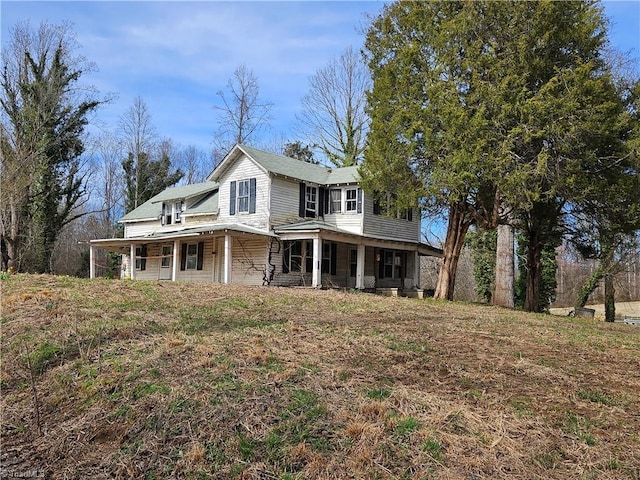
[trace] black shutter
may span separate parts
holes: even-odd
[[[232,181],[230,185],[230,207],[229,214],[231,215],[235,215],[236,211],[236,181]]]
[[[337,271],[337,243],[331,243],[331,257],[330,274],[332,275],[336,275]]]
[[[289,258],[290,246],[290,242],[286,241],[285,240],[284,244],[282,260],[282,269],[283,273],[289,273]]]
[[[204,242],[198,242],[197,249],[197,270],[202,270],[203,268],[204,247]]]
[[[252,214],[256,212],[256,178],[251,178],[250,181],[250,190],[249,209],[249,213]]]
[[[327,212],[329,211],[328,210],[325,206],[325,198],[329,196],[326,193],[325,188],[321,187],[319,187],[318,200],[318,215],[319,217],[323,217],[326,211]]]
[[[180,269],[184,271],[186,267],[187,246],[187,244],[186,243],[181,245],[181,260]]]
[[[306,215],[305,216],[306,206],[306,187],[305,183],[300,183],[300,190],[299,188],[300,193],[299,212],[299,216],[304,218]]]
[[[380,204],[380,202],[378,198],[374,198],[373,209],[373,214],[376,215],[380,215],[381,211]]]
[[[408,211],[407,216],[409,222],[413,221],[413,208],[409,208]]]
[[[162,206],[161,221],[161,225],[165,225],[165,203],[163,203]]]
[[[359,188],[357,190],[357,212],[358,214],[362,213],[362,190],[363,189]]]
[[[140,270],[146,270],[146,264],[147,250],[147,246],[145,245],[143,245],[141,249],[141,266]]]

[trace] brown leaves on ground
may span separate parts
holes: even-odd
[[[90,281],[64,277],[12,275],[2,282],[1,398],[2,414],[2,476],[39,475],[51,478],[377,478],[640,479],[640,328],[588,320],[527,314],[490,307],[332,291],[148,282]]]

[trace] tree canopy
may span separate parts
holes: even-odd
[[[452,299],[455,271],[464,236],[471,224],[492,229],[509,214],[514,214],[527,238],[527,309],[537,310],[541,272],[541,255],[544,245],[556,239],[566,203],[573,198],[577,175],[587,179],[593,170],[581,170],[586,158],[603,158],[593,144],[593,137],[612,136],[611,122],[617,122],[619,110],[608,93],[612,81],[602,55],[606,40],[606,23],[600,6],[588,1],[556,2],[543,0],[527,2],[399,2],[386,6],[367,31],[365,49],[374,84],[368,98],[371,127],[362,173],[368,191],[395,191],[397,200],[408,206],[420,199],[429,211],[447,211],[448,227],[436,297]]]
[[[65,25],[58,26],[42,23],[37,31],[33,31],[27,22],[16,26],[2,55],[1,97],[2,111],[2,219],[3,267],[40,272],[50,272],[54,245],[63,227],[80,215],[76,210],[86,199],[86,171],[81,168],[81,156],[84,151],[83,135],[89,116],[103,101],[96,98],[92,91],[79,88],[78,81],[92,67],[80,57],[73,54],[76,47],[71,30]]]

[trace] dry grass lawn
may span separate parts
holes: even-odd
[[[484,306],[333,291],[149,282],[91,281],[65,277],[12,275],[1,281],[1,476],[38,476],[54,479],[119,478],[360,479],[640,479],[640,328],[591,320],[528,314]]]

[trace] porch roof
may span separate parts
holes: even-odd
[[[380,236],[364,235],[341,229],[320,220],[316,219],[279,226],[274,229],[276,234],[299,233],[315,233],[324,231],[347,236],[359,239],[366,244],[376,245],[391,244],[399,244],[405,247],[409,246],[416,250],[420,255],[429,256],[442,257],[442,250],[422,242],[413,242],[390,237]]]
[[[141,244],[153,241],[167,241],[176,239],[194,237],[207,234],[212,234],[222,232],[235,232],[245,234],[259,235],[263,236],[276,237],[274,233],[246,225],[236,224],[212,224],[203,226],[169,231],[156,231],[144,236],[123,238],[98,239],[88,242],[92,245],[104,248],[121,248],[132,243],[137,244]]]

